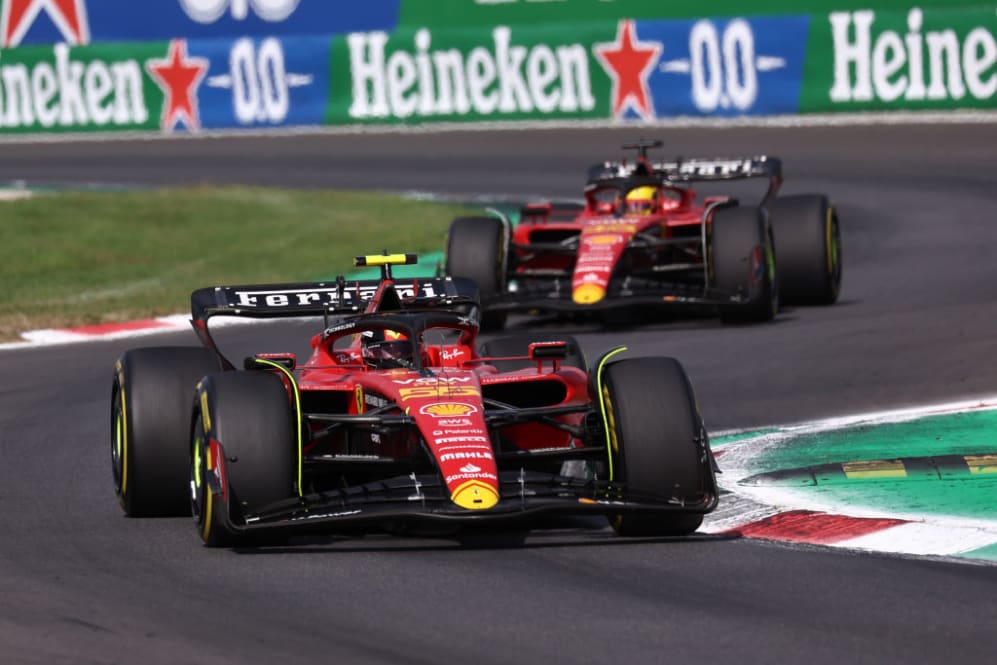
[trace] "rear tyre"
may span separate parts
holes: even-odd
[[[625,483],[627,494],[636,498],[679,501],[702,505],[708,494],[715,493],[715,483],[705,428],[700,417],[691,385],[681,364],[671,357],[623,359],[608,365],[603,372],[602,391],[612,462],[612,480]],[[702,523],[702,513],[619,514],[609,518],[613,528],[620,536],[673,536],[691,534]]]
[[[203,542],[209,546],[229,546],[251,542],[229,526],[244,523],[245,517],[270,504],[294,496],[297,452],[292,410],[282,381],[272,373],[240,371],[209,375],[201,384],[195,404],[191,429],[189,464],[190,491],[188,500]],[[211,447],[210,440],[217,441],[222,451],[221,472]]]
[[[565,341],[568,346],[568,356],[560,363],[564,366],[572,366],[587,371],[587,366],[585,358],[580,346],[575,338],[569,335],[560,335],[552,333],[532,333],[502,337],[486,341],[479,348],[479,355],[485,357],[520,356],[527,356],[529,345],[534,342]],[[532,367],[536,368],[536,363],[528,359],[511,360],[497,360],[490,363],[501,372],[505,372]]]
[[[779,306],[779,294],[775,258],[776,254],[773,233],[764,210],[756,207],[731,207],[718,209],[713,215],[710,225],[709,256],[711,283],[716,289],[729,293],[739,293],[744,300],[739,304],[721,306],[721,320],[732,323],[769,321],[777,314]]]
[[[506,276],[506,233],[503,221],[492,217],[460,217],[453,220],[449,229],[446,250],[445,271],[448,276],[467,278],[477,282],[481,303],[481,330],[501,330],[506,324],[507,312],[488,311],[487,302],[504,292]]]
[[[198,381],[205,375],[219,370],[219,361],[209,349],[194,347],[151,347],[126,351],[117,361],[111,396],[111,463],[115,494],[125,513],[133,517],[189,515],[190,508],[186,486],[190,413],[190,401]]]
[[[779,294],[783,304],[804,305],[832,305],[838,298],[842,273],[840,239],[840,231],[836,212],[825,195],[798,195],[777,198],[767,204],[773,230],[778,242],[776,269],[779,276]]]

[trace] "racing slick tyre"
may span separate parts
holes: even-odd
[[[622,359],[607,365],[603,371],[600,387],[612,463],[611,480],[625,484],[627,496],[635,499],[681,501],[691,505],[702,504],[705,495],[716,490],[709,453],[705,431],[687,375],[678,360],[666,357]],[[619,514],[610,518],[611,526],[620,536],[676,536],[693,533],[700,525],[704,516],[700,513],[660,512]]]
[[[776,270],[779,277],[779,295],[783,304],[802,305],[829,305],[837,301],[842,273],[839,223],[836,213],[825,195],[797,195],[777,198],[766,204],[774,234],[778,244]]]
[[[776,253],[773,233],[765,211],[760,208],[738,206],[718,209],[713,215],[709,233],[709,269],[712,287],[727,293],[739,293],[748,299],[744,303],[721,306],[720,313],[722,321],[732,323],[770,321],[779,309],[779,292],[775,259]]]
[[[125,351],[116,362],[111,401],[111,452],[112,472],[116,496],[126,514],[133,517],[190,515],[190,508],[187,478],[190,401],[198,381],[205,375],[220,370],[219,362],[210,350],[198,347],[150,347]]]
[[[238,371],[213,374],[201,381],[195,401],[191,429],[189,464],[190,491],[189,504],[203,542],[209,547],[226,546],[261,542],[256,538],[246,538],[230,526],[244,523],[245,516],[264,506],[294,496],[297,444],[288,395],[280,378],[268,372]],[[221,449],[220,460],[215,450],[215,441]]]
[[[481,319],[480,326],[482,330],[501,330],[506,323],[507,312],[488,311],[486,303],[505,291],[507,247],[505,226],[501,220],[493,217],[460,217],[453,220],[449,229],[446,248],[445,273],[449,276],[467,278],[477,282],[481,303]]]
[[[503,337],[486,341],[479,348],[479,355],[483,357],[527,356],[530,343],[537,342],[564,341],[568,347],[568,356],[560,363],[565,366],[572,366],[587,371],[587,364],[580,346],[575,338],[569,335],[560,335],[552,333],[530,333]],[[531,367],[536,368],[536,362],[525,358],[520,359],[497,360],[490,363],[501,372],[506,372]]]

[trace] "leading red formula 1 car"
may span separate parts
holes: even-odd
[[[661,141],[640,141],[622,146],[639,151],[635,163],[607,162],[591,168],[583,205],[545,203],[525,206],[515,229],[506,219],[465,217],[454,220],[449,229],[444,268],[445,274],[472,279],[480,286],[485,328],[502,328],[509,312],[539,310],[581,313],[650,306],[715,309],[724,321],[765,321],[773,318],[781,304],[831,304],[837,299],[841,277],[839,226],[836,211],[824,195],[776,196],[782,182],[781,160],[769,157],[730,159],[693,159],[653,163],[647,158],[648,149],[662,146]],[[742,205],[732,196],[698,196],[691,183],[767,177],[770,186],[759,205]]]
[[[564,335],[521,335],[478,342],[476,287],[466,279],[434,278],[398,283],[391,276],[391,265],[416,261],[412,254],[358,257],[358,265],[382,265],[382,279],[352,282],[284,284],[204,288],[192,293],[192,324],[204,347],[157,347],[128,350],[116,362],[112,392],[111,465],[117,498],[128,515],[193,514],[202,540],[211,547],[256,541],[257,535],[433,527],[495,522],[526,522],[535,515],[606,515],[620,535],[678,535],[693,532],[718,501],[713,458],[689,380],[680,364],[672,358],[627,358],[621,346],[607,352],[589,368],[576,341]],[[291,353],[255,353],[234,364],[220,352],[208,324],[217,314],[253,318],[324,317],[304,364]]]

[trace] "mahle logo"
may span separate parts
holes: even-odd
[[[509,27],[498,26],[491,33],[491,43],[464,51],[453,48],[432,50],[432,33],[426,28],[415,33],[411,51],[399,49],[388,52],[388,34],[384,32],[354,33],[347,37],[353,86],[349,116],[359,119],[395,117],[400,118],[474,114],[483,115],[590,111],[596,104],[592,93],[587,49],[581,44],[550,46],[541,43],[530,46],[515,44]]]
[[[906,19],[906,34],[884,29],[876,31],[876,12],[869,10],[850,12],[836,12],[829,15],[834,47],[834,82],[829,94],[831,101],[835,103],[903,100],[916,102],[925,101],[962,100],[968,95],[978,100],[991,99],[997,91],[997,41],[991,31],[981,26],[972,26],[961,40],[955,29],[924,30],[924,14],[920,8],[909,10]]]

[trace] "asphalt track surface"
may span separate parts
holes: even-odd
[[[126,346],[193,342],[193,335],[173,333],[128,340],[0,352],[0,520],[0,663],[239,663],[312,662],[385,663],[786,663],[993,663],[997,614],[997,566],[859,554],[725,537],[621,541],[588,523],[522,537],[512,533],[479,534],[463,539],[381,537],[311,539],[293,547],[235,551],[203,549],[188,519],[128,520],[114,502],[109,467],[109,394],[113,360]],[[0,179],[48,183],[158,184],[215,182],[429,191],[448,194],[577,196],[586,164],[614,155],[620,141],[642,135],[666,135],[671,154],[703,156],[769,153],[785,159],[786,192],[826,191],[838,203],[842,225],[845,281],[838,306],[787,310],[771,325],[725,327],[711,319],[663,321],[607,332],[589,324],[546,324],[577,335],[590,356],[623,341],[638,353],[675,355],[687,366],[710,429],[748,427],[990,395],[997,391],[997,124],[857,128],[501,131],[497,132],[4,145],[0,154]]]

